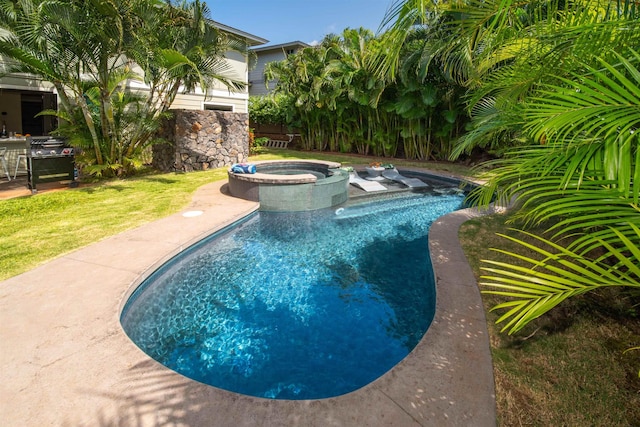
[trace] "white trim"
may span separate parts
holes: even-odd
[[[220,89],[211,89],[207,95],[209,97],[217,97],[233,99],[244,100],[248,100],[249,96],[247,91],[240,92],[236,92]],[[204,96],[201,90],[198,95]]]
[[[56,93],[55,89],[51,87],[51,88],[44,86],[38,85],[40,86],[25,86],[6,84],[0,83],[0,90],[5,89],[20,90],[22,91],[39,92]]]
[[[206,95],[208,97],[220,97],[233,99],[246,100],[248,99],[249,95],[247,90],[239,92],[226,89],[212,89],[211,87]],[[135,81],[131,81],[127,83],[129,89],[145,91],[149,91],[150,87],[142,82]],[[204,97],[205,95],[204,91],[198,86],[195,90],[185,93],[183,88],[181,87],[178,93],[180,95],[187,95]]]
[[[34,91],[56,93],[56,90],[53,84],[47,81],[26,73],[9,73],[11,74],[6,74],[0,77],[0,89],[9,89],[29,91]],[[24,84],[12,84],[6,82],[12,80],[22,82],[32,82],[32,85]]]

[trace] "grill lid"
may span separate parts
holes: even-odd
[[[56,148],[65,146],[65,141],[61,139],[57,139],[49,137],[32,137],[30,142],[31,148]]]
[[[74,157],[74,151],[72,147],[69,147],[64,139],[60,139],[48,136],[39,136],[37,137],[28,137],[29,149],[27,151],[28,156],[35,159],[37,158],[64,157]]]

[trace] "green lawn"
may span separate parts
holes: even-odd
[[[189,202],[191,195],[199,186],[226,177],[223,169],[189,174],[172,174],[152,175],[126,180],[114,180],[79,188],[0,201],[0,215],[3,225],[0,229],[0,280],[22,273],[50,259],[118,233],[174,213]]]

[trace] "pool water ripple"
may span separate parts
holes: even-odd
[[[351,392],[375,380],[404,358],[415,346],[427,330],[435,311],[435,290],[427,241],[428,228],[437,217],[462,207],[463,194],[417,194],[411,196],[345,208],[338,216],[333,209],[310,212],[278,213],[261,212],[239,225],[213,236],[166,264],[144,281],[126,305],[121,318],[124,329],[133,341],[154,359],[188,377],[223,389],[260,397],[283,399],[311,399],[331,397]]]

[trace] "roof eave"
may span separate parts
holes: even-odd
[[[224,24],[220,23],[216,21],[212,20],[214,26],[219,29],[223,31],[227,32],[247,40],[249,46],[255,46],[264,44],[269,42],[269,40],[263,38]]]

